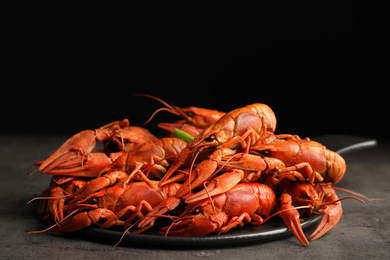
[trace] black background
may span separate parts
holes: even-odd
[[[218,5],[144,1],[130,3],[67,5],[63,4],[3,5],[0,12],[2,51],[2,93],[1,110],[2,116],[0,134],[73,134],[84,129],[93,129],[112,121],[128,117],[133,125],[140,125],[161,105],[153,100],[142,97],[134,97],[134,93],[148,93],[159,97],[170,103],[184,107],[192,105],[227,111],[256,102],[266,103],[272,107],[278,119],[277,132],[312,136],[324,134],[347,134],[375,137],[385,136],[387,131],[384,125],[389,117],[386,104],[388,83],[385,71],[387,59],[382,18],[379,14],[379,7],[369,3],[301,4],[295,3],[274,5],[225,3]],[[157,135],[156,122],[175,120],[177,118],[161,112],[147,127]]]

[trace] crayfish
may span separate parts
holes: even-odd
[[[213,233],[220,234],[249,223],[259,225],[279,215],[301,244],[307,247],[309,243],[302,230],[300,220],[315,213],[324,215],[320,224],[309,238],[315,241],[337,224],[342,214],[341,202],[332,186],[341,180],[346,171],[345,161],[340,155],[309,139],[302,139],[295,135],[276,134],[276,116],[269,106],[259,103],[251,104],[226,113],[211,109],[192,107],[183,108],[171,105],[160,99],[149,95],[142,95],[153,99],[163,104],[146,122],[150,122],[157,112],[167,111],[182,118],[174,123],[158,123],[160,127],[168,132],[168,137],[159,139],[143,127],[131,126],[128,119],[113,122],[93,130],[85,130],[71,137],[48,158],[33,164],[41,173],[53,175],[50,187],[42,193],[41,202],[38,210],[40,217],[54,224],[49,229],[59,232],[71,232],[94,225],[106,228],[122,226],[126,232],[140,233],[151,227],[160,218],[171,219],[171,224],[161,229],[160,234],[168,236],[201,236]],[[169,136],[177,129],[188,134],[191,140]],[[103,142],[104,149],[94,150],[97,141]]]

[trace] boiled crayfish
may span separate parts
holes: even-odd
[[[54,223],[49,229],[60,232],[71,232],[93,225],[108,228],[115,225],[124,227],[127,232],[141,232],[150,227],[161,217],[170,219],[172,224],[161,229],[161,234],[171,236],[201,236],[213,233],[221,233],[248,223],[259,225],[278,214],[302,245],[307,246],[308,242],[301,228],[300,219],[315,213],[324,214],[323,220],[309,239],[318,239],[336,225],[342,214],[341,203],[332,186],[341,180],[346,170],[345,161],[340,155],[327,149],[319,143],[293,135],[276,135],[276,118],[271,108],[264,104],[256,103],[225,113],[216,110],[192,107],[182,108],[171,105],[160,99],[149,95],[142,95],[159,101],[164,107],[157,110],[147,122],[159,111],[167,111],[183,118],[175,123],[159,123],[160,127],[171,133],[176,128],[194,138],[188,143],[181,138],[169,137],[158,139],[145,128],[130,125],[129,120],[115,121],[94,130],[86,130],[74,135],[62,145],[47,159],[34,164],[41,173],[53,175],[50,187],[42,193],[41,203],[38,210],[41,217]],[[103,142],[104,150],[94,150],[97,141]]]

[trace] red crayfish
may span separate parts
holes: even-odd
[[[124,226],[127,232],[142,232],[153,225],[161,216],[172,220],[172,224],[161,229],[160,234],[171,236],[201,236],[213,233],[223,233],[247,223],[260,225],[278,214],[302,245],[307,246],[308,242],[301,228],[300,220],[315,213],[324,215],[320,224],[309,238],[315,241],[336,225],[342,214],[341,202],[332,186],[341,180],[346,170],[345,160],[338,154],[327,149],[319,143],[293,135],[276,135],[276,117],[271,108],[264,104],[256,103],[224,113],[216,110],[193,107],[182,108],[171,105],[160,99],[149,95],[142,95],[156,100],[165,105],[150,116],[149,122],[158,111],[167,111],[183,119],[173,123],[159,123],[160,127],[171,133],[176,127],[194,138],[188,143],[181,138],[169,137],[158,139],[145,128],[130,125],[129,120],[116,121],[94,130],[85,130],[71,137],[46,160],[35,163],[40,172],[53,175],[51,186],[43,192],[38,212],[41,217],[54,223],[51,229],[60,232],[71,232],[93,225],[108,229],[112,226]],[[104,149],[94,150],[97,141],[103,142]]]

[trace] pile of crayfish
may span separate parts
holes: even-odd
[[[123,225],[125,232],[140,233],[153,226],[159,218],[169,219],[171,224],[159,230],[162,236],[202,236],[214,233],[219,234],[247,224],[259,225],[279,215],[302,245],[306,247],[309,243],[301,227],[301,220],[314,214],[323,214],[322,220],[309,239],[317,240],[337,224],[342,214],[341,203],[332,185],[340,181],[346,170],[346,163],[340,155],[309,139],[287,134],[275,134],[276,118],[270,106],[259,103],[251,104],[227,113],[209,109],[193,107],[182,108],[171,105],[153,96],[144,95],[160,102],[165,106],[154,112],[148,123],[156,113],[164,110],[179,116],[181,120],[171,123],[161,123],[157,125],[169,133],[166,137],[159,139],[143,127],[131,126],[128,119],[113,122],[94,130],[85,130],[72,136],[45,160],[33,163],[41,173],[52,175],[50,187],[42,193],[38,210],[40,217],[54,224],[48,229],[59,232],[72,232],[94,225],[104,228]],[[97,141],[102,143],[102,149],[95,149]]]

